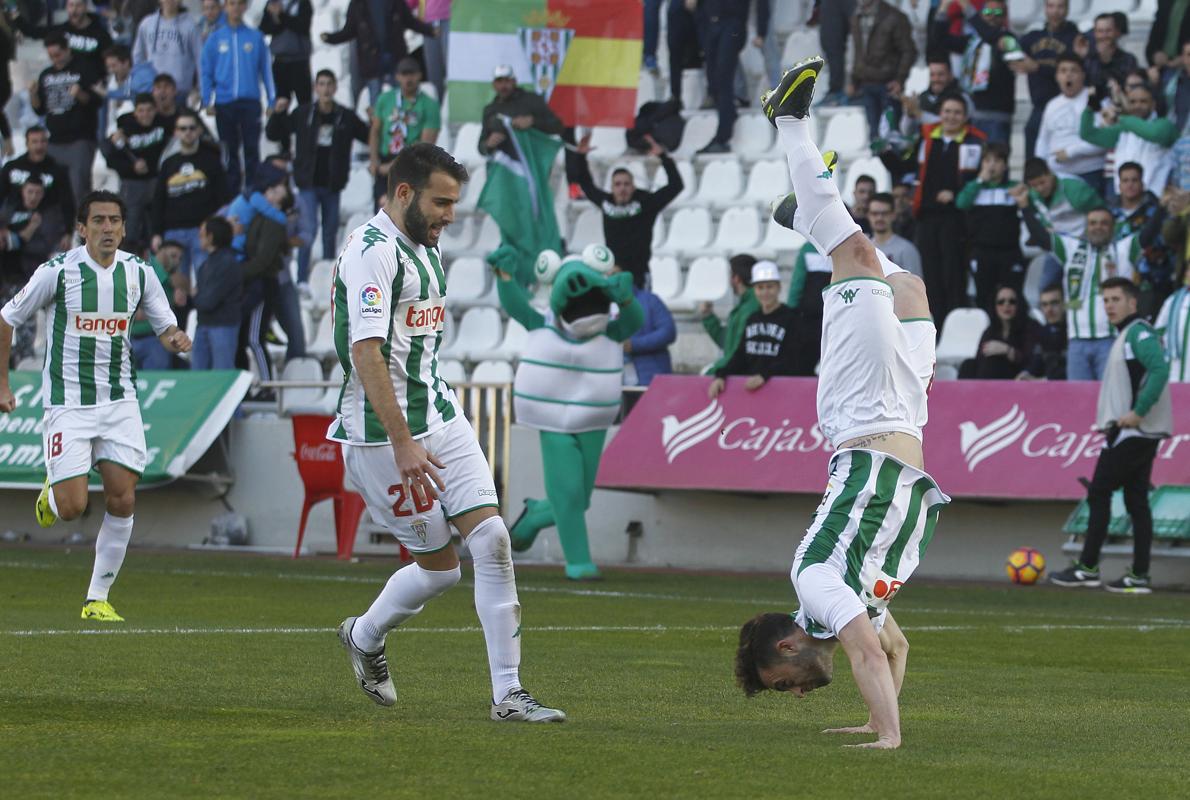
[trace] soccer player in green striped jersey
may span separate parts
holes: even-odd
[[[8,363],[14,327],[30,322],[39,310],[47,309],[48,342],[41,391],[45,408],[43,437],[47,472],[46,483],[34,506],[37,521],[46,528],[58,518],[71,520],[81,516],[88,502],[88,475],[94,467],[102,478],[106,512],[96,540],[96,559],[81,618],[99,621],[123,621],[107,599],[119,572],[132,531],[136,483],[146,465],[147,456],[128,331],[136,311],[143,309],[163,345],[172,352],[188,352],[192,343],[179,328],[155,271],[138,257],[117,249],[124,237],[124,204],[116,194],[99,190],[84,197],[78,209],[77,232],[85,244],[61,254],[39,267],[25,287],[0,311],[0,412],[12,411],[17,403],[9,386]]]
[[[774,219],[798,231],[832,262],[831,282],[823,291],[823,326],[817,402],[820,427],[835,447],[824,497],[795,554],[790,576],[801,608],[795,613],[761,613],[742,626],[735,664],[736,680],[749,696],[767,689],[788,692],[800,697],[831,682],[835,649],[842,644],[870,714],[867,724],[829,732],[877,735],[877,739],[855,746],[884,749],[901,746],[898,700],[908,645],[887,606],[917,565],[932,537],[940,509],[948,500],[923,468],[922,429],[926,421],[926,396],[933,372],[933,328],[922,282],[886,259],[862,233],[842,203],[830,169],[812,141],[808,118],[814,83],[824,61],[814,57],[794,66],[762,104],[785,150],[794,192],[774,208]]]
[[[371,512],[413,555],[414,563],[396,570],[367,612],[346,618],[338,629],[360,689],[377,705],[394,706],[397,694],[385,658],[386,635],[460,580],[460,563],[451,541],[451,525],[460,533],[472,556],[475,605],[486,641],[491,681],[490,718],[497,721],[561,722],[566,714],[540,704],[520,685],[520,610],[507,527],[501,518],[491,470],[452,389],[439,374],[438,353],[446,323],[446,280],[438,244],[443,229],[450,224],[468,171],[443,150],[425,142],[404,147],[391,163],[384,209],[350,233],[334,269],[332,310],[337,354],[345,374],[335,419],[327,437],[342,444],[346,470],[366,501]]]

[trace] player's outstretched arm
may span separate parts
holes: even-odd
[[[420,496],[432,500],[446,486],[437,471],[446,465],[427,451],[421,443],[414,439],[397,401],[386,362],[380,351],[383,340],[379,338],[367,338],[352,343],[353,367],[358,374],[368,400],[387,433],[392,444],[395,460],[408,496],[414,498]]]
[[[886,621],[878,637],[882,649],[886,657],[892,676],[894,688],[898,697],[902,688],[906,669],[909,646],[906,638],[890,613],[886,611]],[[833,734],[856,734],[877,732],[870,716],[868,722],[863,725],[825,729],[822,733]]]
[[[888,749],[899,747],[901,741],[897,700],[897,690],[888,658],[875,631],[866,615],[858,615],[839,632],[838,638],[847,653],[856,682],[870,711],[870,726],[879,738],[875,741],[852,746],[865,748]]]

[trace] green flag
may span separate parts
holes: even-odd
[[[532,283],[532,266],[539,252],[545,249],[561,250],[561,242],[549,180],[552,164],[562,144],[559,138],[534,129],[518,130],[513,127],[506,116],[502,120],[511,148],[493,150],[488,164],[486,181],[477,204],[495,219],[501,233],[501,247],[514,249],[519,266],[516,279],[523,285]]]

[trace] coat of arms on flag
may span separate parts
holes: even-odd
[[[561,28],[529,28],[521,27],[519,31],[519,36],[531,70],[534,90],[548,101],[553,91],[570,43],[574,36],[574,30]]]

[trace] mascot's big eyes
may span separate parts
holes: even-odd
[[[552,250],[544,250],[538,256],[534,266],[535,277],[538,282],[542,284],[552,284],[561,266],[561,258],[558,253]]]

